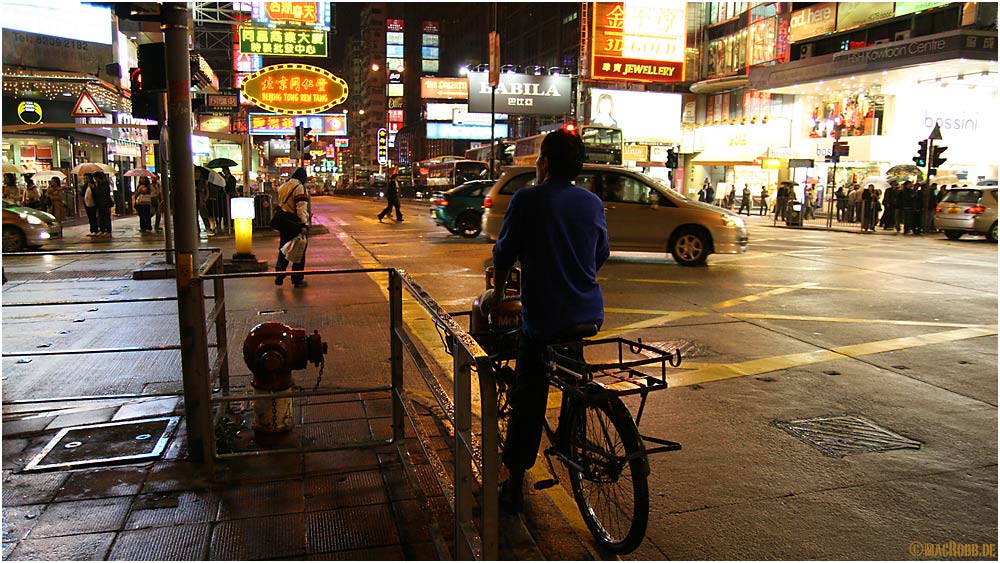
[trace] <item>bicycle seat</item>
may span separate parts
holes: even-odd
[[[571,326],[561,331],[555,335],[554,340],[558,342],[574,341],[593,336],[599,332],[599,326],[595,323],[592,322],[588,323],[583,323]]]

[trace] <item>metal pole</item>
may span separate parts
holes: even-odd
[[[187,3],[163,3],[161,9],[162,18],[161,29],[165,36],[167,92],[167,113],[169,117],[169,168],[177,204],[175,242],[177,251],[176,280],[178,300],[178,314],[189,455],[191,460],[197,463],[211,462],[213,439],[208,375],[207,344],[203,291],[200,280],[196,279],[195,261],[198,249],[198,238],[191,139],[191,84],[188,43],[189,35],[189,12]]]
[[[497,145],[495,137],[496,114],[495,111],[495,98],[496,86],[492,86],[491,89],[491,150],[490,169],[491,179],[497,179],[496,168],[496,153]]]
[[[166,168],[166,160],[164,152],[165,144],[164,133],[167,127],[165,94],[157,94],[157,108],[158,122],[157,126],[160,130],[160,134],[157,149],[154,153],[154,160],[156,169],[161,175],[161,201],[163,209],[163,219],[165,243],[165,260],[167,264],[174,264],[173,218],[172,213],[173,206],[171,200],[170,176]]]
[[[402,343],[396,331],[403,328],[402,309],[402,283],[399,273],[394,269],[389,272],[390,340],[391,382],[393,390],[392,415],[393,442],[400,443],[404,437],[404,413],[401,401],[401,394],[403,390],[403,348]]]

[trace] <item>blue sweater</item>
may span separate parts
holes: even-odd
[[[589,322],[603,323],[603,296],[596,279],[597,272],[610,254],[603,205],[598,196],[563,179],[551,179],[539,185],[519,190],[511,199],[493,252],[494,266],[499,269],[509,269],[519,260],[522,271],[522,317],[524,330],[545,340],[574,325]]]

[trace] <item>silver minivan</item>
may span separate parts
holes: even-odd
[[[748,231],[742,218],[718,207],[693,201],[646,175],[618,166],[586,164],[574,183],[600,196],[604,204],[611,250],[628,251],[664,251],[670,253],[678,264],[687,266],[702,265],[711,253],[744,253],[748,246]],[[489,191],[484,201],[483,231],[489,240],[496,240],[510,199],[518,189],[535,185],[535,171],[534,167],[509,167]]]

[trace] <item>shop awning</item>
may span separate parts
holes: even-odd
[[[757,160],[760,156],[766,152],[766,148],[762,149],[745,146],[722,146],[718,147],[710,147],[704,150],[692,159],[692,163],[696,165],[715,166],[746,165],[755,165],[759,164]]]

